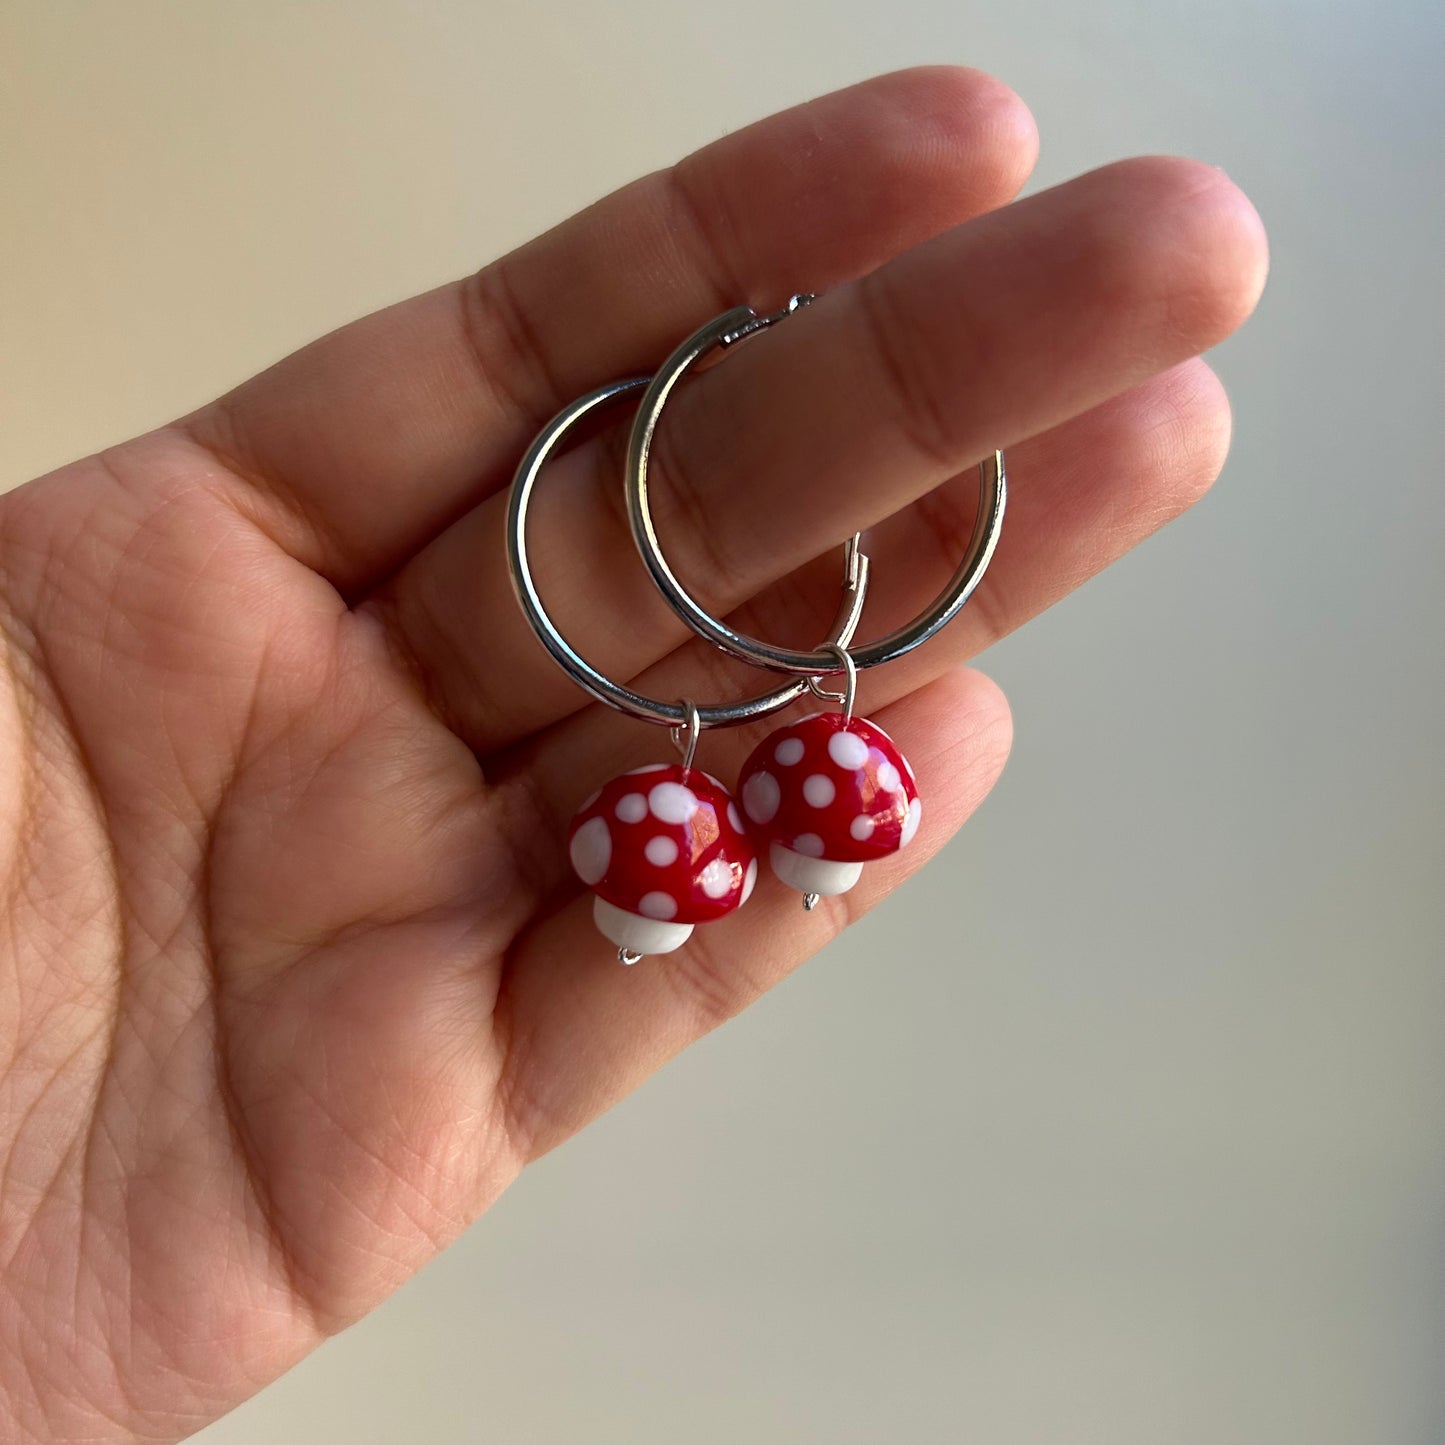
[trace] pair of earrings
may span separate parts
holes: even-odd
[[[599,387],[565,407],[540,432],[518,466],[509,504],[508,561],[513,587],[526,618],[554,660],[591,696],[634,717],[670,726],[683,754],[681,764],[653,764],[613,778],[582,805],[569,828],[569,853],[575,872],[594,893],[594,919],[625,964],[681,947],[697,924],[723,917],[746,902],[757,879],[759,845],[766,844],[773,873],[803,894],[805,908],[854,886],[866,862],[889,855],[911,842],[922,814],[916,783],[903,754],[880,727],[853,714],[858,670],[893,660],[925,642],[957,614],[984,575],[997,542],[1007,494],[1001,451],[980,464],[980,508],[965,557],[942,594],[913,621],[868,645],[851,644],[867,592],[868,562],[855,535],[847,543],[842,602],[825,642],[812,652],[778,647],[735,630],[703,608],[671,572],[653,526],[648,497],[648,465],[653,436],[671,390],[699,361],[789,317],[813,297],[796,295],[776,314],[761,317],[745,306],[722,314],[685,340],[654,375]],[[538,474],[568,433],[594,410],[642,390],[627,449],[626,492],[631,531],[651,577],[669,604],[695,632],[736,656],[793,678],[767,693],[739,702],[706,706],[647,698],[612,681],[578,655],[556,627],[541,600],[529,567],[526,515]],[[740,772],[736,799],[718,779],[692,765],[702,731],[757,720],[787,706],[807,693],[839,702],[839,710],[810,714],[772,733],[753,751]],[[843,691],[826,691],[821,681],[842,675]]]
[[[681,764],[651,764],[612,779],[580,808],[570,827],[569,850],[574,871],[595,893],[594,918],[601,932],[618,946],[624,963],[644,954],[669,952],[685,943],[695,924],[720,918],[746,903],[757,880],[757,843],[767,843],[772,872],[804,895],[804,907],[811,909],[820,897],[844,893],[858,880],[865,862],[888,855],[911,842],[922,813],[914,776],[899,749],[882,729],[845,711],[809,715],[769,735],[748,759],[739,776],[740,803],[719,779],[692,766],[690,752]]]

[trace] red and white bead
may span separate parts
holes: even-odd
[[[739,777],[739,798],[750,829],[770,843],[770,864],[781,881],[803,893],[809,908],[816,897],[845,893],[858,881],[864,863],[893,854],[911,841],[920,823],[921,805],[913,773],[899,749],[882,729],[862,717],[846,721],[841,711],[810,715],[769,735],[748,758]]]
[[[634,963],[640,955],[672,952],[687,940],[695,924],[723,917],[745,902],[757,882],[757,856],[731,793],[714,777],[693,767],[655,764],[613,778],[576,813],[569,830],[569,852],[574,871],[595,894],[594,919],[600,931],[618,947],[621,960]]]

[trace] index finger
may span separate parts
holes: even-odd
[[[707,316],[742,303],[763,304],[799,290],[822,290],[867,272],[926,238],[1012,198],[1034,165],[1037,133],[1025,105],[1003,84],[976,70],[933,66],[879,77],[756,123],[623,188],[476,274],[350,324],[295,353],[180,425],[236,477],[231,494],[286,550],[352,593],[383,577],[469,507],[506,483],[517,457],[541,424],[572,397],[616,376],[648,371],[678,338]]]

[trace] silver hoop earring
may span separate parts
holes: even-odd
[[[802,696],[809,681],[799,677],[764,694],[734,703],[699,706],[687,700],[669,702],[646,697],[611,680],[580,656],[556,627],[541,598],[531,571],[527,543],[527,511],[539,473],[573,428],[599,408],[644,389],[650,378],[642,377],[605,385],[568,404],[539,432],[518,466],[510,495],[507,532],[507,561],[514,592],[530,626],[553,659],[589,696],[643,721],[669,726],[682,755],[681,764],[653,764],[613,778],[582,804],[569,829],[569,853],[575,872],[594,893],[594,918],[600,931],[617,946],[619,960],[630,965],[646,954],[668,953],[684,944],[695,924],[726,916],[747,900],[757,877],[756,851],[731,793],[718,779],[692,766],[700,735],[705,729],[742,724],[771,714]],[[846,646],[857,626],[867,589],[867,563],[855,535],[846,546],[842,601],[828,637],[828,646]]]
[[[708,612],[678,580],[661,551],[648,500],[649,460],[657,427],[672,389],[699,361],[787,318],[815,298],[799,294],[776,314],[760,317],[744,306],[715,318],[678,346],[647,385],[633,424],[627,456],[627,507],[632,534],[650,576],[669,605],[692,629],[726,651],[764,668],[807,676],[813,692],[842,701],[842,711],[809,716],[770,735],[750,756],[739,777],[739,794],[750,826],[769,846],[772,871],[804,895],[804,907],[812,909],[819,897],[845,892],[857,882],[865,862],[889,855],[912,841],[922,815],[916,782],[903,754],[880,727],[853,714],[857,671],[900,658],[932,637],[957,615],[984,577],[999,538],[1006,502],[1006,474],[1001,450],[980,464],[980,506],[965,557],[941,594],[918,617],[878,640],[859,646],[837,637],[812,652],[780,647],[742,633]],[[821,678],[844,674],[842,694],[824,693]]]

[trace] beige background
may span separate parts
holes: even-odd
[[[1255,198],[1273,235],[1274,276],[1256,320],[1215,357],[1237,405],[1236,448],[1223,482],[1196,512],[986,660],[1013,697],[1018,746],[999,790],[946,856],[853,935],[526,1178],[479,1227],[388,1305],[205,1436],[208,1445],[400,1442],[1097,1442],[1108,1445],[1425,1445],[1445,1438],[1445,781],[1441,266],[1445,31],[1436,5],[1339,0],[1157,4],[759,3],[112,3],[6,0],[0,6],[0,473],[10,482],[178,413],[323,328],[469,268],[630,176],[767,111],[886,67],[942,59],[979,64],[1007,78],[1034,107],[1045,137],[1038,186],[1131,151],[1183,151],[1223,165]]]

